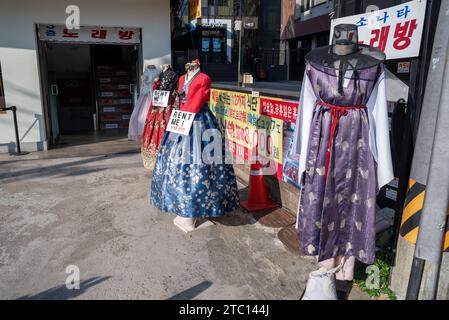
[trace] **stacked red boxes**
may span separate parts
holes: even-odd
[[[129,127],[129,121],[133,108],[133,97],[132,88],[134,87],[135,81],[133,77],[133,71],[131,68],[112,66],[99,66],[96,71],[97,77],[97,94],[99,110],[99,126],[101,130],[126,129]]]

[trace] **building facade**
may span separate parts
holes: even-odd
[[[318,47],[328,45],[331,18],[331,14],[334,9],[334,2],[331,0],[283,0],[282,3],[283,8],[282,13],[282,25],[281,32],[282,46],[288,53],[287,62],[288,60],[288,76],[289,80],[302,80],[304,72],[305,64],[304,58],[307,53]]]
[[[130,102],[139,82],[139,76],[145,63],[158,64],[171,62],[170,31],[170,4],[165,1],[152,0],[108,1],[104,0],[92,1],[83,0],[77,1],[77,9],[69,8],[71,1],[44,0],[39,2],[28,0],[0,2],[0,68],[3,87],[0,91],[0,98],[7,107],[17,106],[18,127],[22,149],[30,151],[45,150],[61,133],[84,132],[114,128],[126,129],[127,118],[132,107]],[[10,113],[1,113],[0,118],[0,152],[10,152],[16,149],[13,121]],[[66,19],[79,8],[80,29],[66,30]],[[102,100],[115,106],[100,105],[100,98],[106,98],[112,94],[116,100]],[[118,82],[114,82],[110,76],[114,74]],[[119,99],[120,94],[126,101]],[[110,89],[117,89],[113,94]]]
[[[177,70],[181,70],[185,62],[193,58],[200,58],[203,70],[215,80],[237,80],[238,72],[239,55],[240,55],[241,73],[250,72],[256,79],[269,80],[275,80],[279,78],[285,78],[286,69],[284,65],[283,54],[280,50],[280,35],[281,5],[279,1],[257,0],[180,0],[172,2],[172,12],[174,16],[175,26],[173,30],[172,41],[174,63]],[[242,21],[243,31],[240,38],[240,21]]]

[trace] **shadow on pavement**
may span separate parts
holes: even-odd
[[[51,176],[62,175],[78,175],[100,171],[105,170],[105,168],[80,169],[79,166],[111,158],[121,157],[131,153],[120,152],[115,154],[103,155],[94,157],[75,161],[62,163],[54,165],[47,166],[15,171],[3,173],[0,173],[0,180],[5,180],[5,182],[9,182],[11,180],[27,179],[35,177]],[[77,174],[72,173],[75,171]]]
[[[21,297],[16,300],[66,300],[75,298],[81,295],[94,286],[111,278],[110,275],[106,277],[94,277],[84,281],[80,282],[80,289],[75,289],[71,290],[67,289],[66,285],[57,286],[36,294],[32,294]]]
[[[181,292],[167,299],[168,300],[190,300],[194,298],[212,286],[212,282],[210,281],[205,281],[191,288]]]

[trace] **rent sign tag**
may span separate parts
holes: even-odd
[[[189,133],[195,117],[194,113],[177,110],[174,110],[171,115],[167,129],[167,131],[180,134],[183,135],[188,135]]]
[[[160,107],[168,107],[170,93],[169,91],[155,90],[154,89],[153,96],[153,106]]]
[[[354,24],[358,25],[359,43],[368,45],[378,48],[385,53],[388,59],[399,59],[419,56],[425,16],[427,1],[415,0],[396,6],[385,9],[377,10],[363,14],[336,19],[332,20],[331,29],[331,43],[333,34],[334,27],[339,24]]]

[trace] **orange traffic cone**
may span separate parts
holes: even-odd
[[[241,206],[248,212],[254,212],[273,208],[277,208],[280,206],[278,204],[270,200],[268,196],[268,192],[265,184],[262,167],[259,161],[255,161],[257,162],[251,165],[251,169],[249,185],[249,193],[248,200],[241,202]]]

